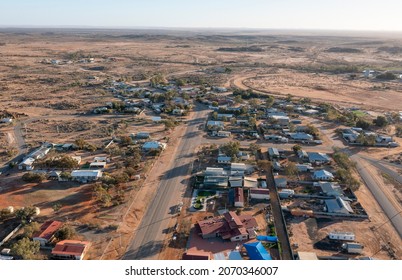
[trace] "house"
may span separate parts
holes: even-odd
[[[182,259],[183,260],[211,260],[210,253],[198,251],[190,251],[192,252],[187,252],[183,254]]]
[[[282,166],[278,161],[274,161],[273,164],[273,170],[278,171],[282,170]]]
[[[244,178],[236,176],[238,177],[229,177],[229,187],[243,187],[243,179]]]
[[[304,113],[308,115],[314,115],[319,113],[319,111],[315,109],[307,109],[309,110],[305,110]]]
[[[275,185],[278,188],[286,188],[287,184],[287,179],[282,177],[280,178],[276,178],[274,179]]]
[[[347,242],[342,244],[342,249],[348,253],[353,254],[361,254],[363,251],[363,245],[356,243]]]
[[[203,185],[206,187],[214,187],[223,188],[227,188],[229,184],[228,177],[229,176],[223,176],[211,175],[207,175],[209,176],[204,176],[204,178]]]
[[[237,119],[236,122],[236,124],[240,126],[245,125],[249,125],[249,120],[245,119]]]
[[[389,143],[393,142],[393,137],[389,136],[377,135],[376,138],[376,143],[382,143],[380,144]]]
[[[249,195],[251,199],[264,200],[269,200],[270,198],[270,193],[268,189],[258,188],[253,188],[249,190]]]
[[[98,170],[73,170],[71,173],[72,179],[75,181],[86,183],[86,182],[95,181],[102,177],[102,171]]]
[[[297,259],[300,260],[318,260],[317,254],[313,252],[304,252],[301,251],[297,252]]]
[[[44,144],[39,148],[34,151],[27,156],[28,157],[33,158],[35,160],[44,158],[49,152],[51,149],[48,144]]]
[[[344,214],[349,214],[354,212],[349,203],[342,198],[340,197],[336,197],[336,199],[327,199],[325,200],[326,208],[327,212],[331,213]]]
[[[273,148],[271,146],[268,150],[268,153],[269,157],[271,160],[275,158],[279,158],[280,156],[279,152],[277,148]]]
[[[231,211],[223,214],[222,216],[196,222],[196,229],[201,237],[205,239],[210,238],[220,237],[224,240],[229,240],[233,242],[247,240],[256,236],[255,230],[258,230],[258,225],[255,219],[250,215],[244,215],[238,216],[235,212]]]
[[[234,188],[234,206],[237,207],[244,207],[244,195],[243,190],[244,189],[236,187],[238,188]]]
[[[322,191],[322,193],[328,196],[335,196],[333,197],[342,196],[343,194],[343,192],[339,184],[338,183],[326,182],[318,182],[318,184]]]
[[[30,171],[34,169],[33,164],[35,161],[36,160],[30,157],[29,157],[25,159],[19,164],[18,168],[21,169],[19,170],[26,169],[28,171]]]
[[[158,123],[162,121],[162,118],[160,117],[154,116],[156,117],[151,117],[151,120],[156,123]]]
[[[221,121],[208,121],[207,123],[207,127],[209,130],[224,129],[224,123]]]
[[[81,156],[71,156],[71,158],[77,162],[79,164],[80,164],[82,159]]]
[[[144,151],[159,150],[163,150],[165,149],[167,145],[166,143],[162,143],[157,141],[150,141],[152,142],[147,142],[143,144],[142,148]]]
[[[369,78],[374,77],[374,76],[377,72],[377,71],[369,69],[365,69],[363,72],[363,74],[365,78]]]
[[[146,139],[150,138],[150,134],[147,132],[138,132],[135,136],[135,138],[140,139]]]
[[[214,254],[213,257],[214,260],[243,260],[243,259],[240,252],[236,250],[233,250],[229,251],[225,251],[217,253]]]
[[[227,174],[227,173],[223,168],[207,167],[205,171],[204,170],[204,175],[207,176],[226,176]]]
[[[91,244],[92,243],[84,241],[68,240],[64,240],[59,242],[58,242],[54,248],[51,253],[52,254],[52,258],[56,259],[67,260],[80,260],[84,259],[85,255],[89,249],[89,248]]]
[[[231,132],[227,131],[213,131],[212,134],[212,136],[219,137],[223,137],[227,138],[231,136]]]
[[[102,157],[96,156],[98,157],[94,157],[93,162],[110,162],[110,160],[106,157]]]
[[[229,120],[235,116],[232,114],[217,114],[217,119],[220,120],[226,119]]]
[[[332,181],[334,179],[334,175],[330,172],[326,170],[318,170],[314,172],[312,176],[312,179],[318,181]]]
[[[90,164],[90,169],[104,169],[106,167],[107,163],[105,162],[93,162],[91,163]]]
[[[183,109],[179,109],[175,108],[177,109],[173,109],[172,114],[175,115],[181,116],[185,114],[186,111]]]
[[[237,157],[243,160],[248,160],[250,159],[250,155],[248,153],[241,151],[239,151],[237,155]]]
[[[261,242],[255,242],[251,243],[245,243],[243,246],[245,247],[250,260],[272,260],[272,258],[265,248],[262,244]]]
[[[313,170],[314,169],[311,164],[307,163],[309,164],[296,164],[296,169],[297,167],[298,172],[308,172]]]
[[[287,135],[291,140],[296,141],[313,141],[314,139],[315,138],[311,135],[303,132],[298,132],[294,133],[288,133]]]
[[[295,191],[291,189],[283,189],[279,191],[278,194],[281,199],[286,199],[292,197],[295,193]]]
[[[58,182],[61,178],[60,177],[61,171],[51,171],[49,174],[48,179],[53,180],[58,180]]]
[[[244,174],[248,174],[252,173],[253,169],[253,167],[245,164],[243,163],[231,163],[231,175],[234,176],[244,176]]]
[[[256,178],[244,177],[243,184],[244,188],[250,188],[248,189],[257,188],[258,186],[258,180]]]
[[[11,118],[4,118],[0,120],[0,123],[12,123],[13,119]]]
[[[41,225],[40,230],[40,231],[34,234],[33,237],[33,241],[38,241],[40,242],[40,246],[43,247],[47,245],[54,237],[55,233],[62,227],[63,223],[58,221],[48,221]]]
[[[318,152],[309,152],[308,155],[308,159],[311,164],[321,165],[324,164],[329,164],[331,161],[330,157],[327,154]]]
[[[333,231],[335,232],[330,232],[328,235],[329,239],[334,240],[355,241],[355,234],[351,232],[339,232]]]
[[[225,156],[218,156],[217,161],[218,163],[225,164],[230,164],[231,162],[231,157]]]
[[[307,159],[308,157],[308,153],[306,151],[302,150],[298,150],[297,153],[298,157],[301,159]]]
[[[281,127],[288,126],[290,121],[290,119],[285,113],[281,112],[273,112],[267,114],[267,117],[276,124],[280,126]]]

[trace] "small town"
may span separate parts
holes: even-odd
[[[223,31],[100,29],[0,29],[0,260],[335,260],[402,260],[402,66],[401,36],[370,34],[349,35],[318,33],[259,31]]]

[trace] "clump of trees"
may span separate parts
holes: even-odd
[[[77,161],[71,157],[66,155],[62,155],[60,156],[48,159],[44,160],[46,161],[41,162],[41,165],[47,168],[57,168],[74,169],[79,167],[79,165]]]
[[[46,179],[46,175],[42,173],[38,173],[28,172],[29,173],[25,173],[22,177],[22,180],[26,182],[33,183],[40,183]]]
[[[97,150],[97,147],[94,145],[85,141],[84,139],[80,138],[76,140],[75,139],[75,144],[80,150],[84,150],[88,151],[93,152]]]
[[[360,186],[360,181],[353,177],[352,170],[355,168],[356,164],[352,161],[350,160],[349,156],[345,153],[340,152],[336,152],[333,154],[333,158],[339,167],[336,174],[340,181],[354,191],[358,189]]]
[[[376,79],[385,80],[393,80],[397,79],[397,76],[394,74],[390,72],[385,72],[387,73],[383,73],[376,76]]]
[[[40,242],[38,241],[31,241],[28,237],[24,237],[15,243],[11,246],[11,254],[18,258],[26,260],[29,260],[36,259],[40,249]]]
[[[72,239],[76,234],[75,229],[70,225],[66,224],[60,228],[55,234],[55,237],[59,240],[63,240]]]
[[[220,146],[220,149],[224,154],[233,158],[237,157],[238,154],[240,150],[240,143],[237,141],[231,141],[227,143]]]
[[[388,123],[387,119],[383,116],[377,116],[377,118],[373,120],[373,123],[377,126],[382,128],[388,125]]]

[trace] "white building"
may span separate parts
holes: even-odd
[[[158,149],[164,150],[168,144],[155,141],[150,141],[152,142],[146,142],[142,147],[143,150],[147,151],[156,150],[160,150]]]
[[[355,239],[355,234],[350,232],[330,232],[328,235],[329,239],[334,240],[354,241]]]
[[[254,188],[250,189],[250,197],[251,199],[264,200],[269,200],[270,198],[270,193],[268,189],[257,188]]]
[[[318,170],[314,172],[312,176],[312,179],[318,181],[330,181],[334,179],[334,175],[330,172],[326,170]]]
[[[102,177],[102,171],[98,170],[75,170],[71,172],[72,179],[75,181],[84,182],[95,181]]]

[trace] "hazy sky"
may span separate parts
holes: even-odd
[[[72,26],[127,27],[210,27],[288,29],[324,29],[347,30],[379,30],[402,31],[402,0],[258,0],[0,0],[0,26]]]

